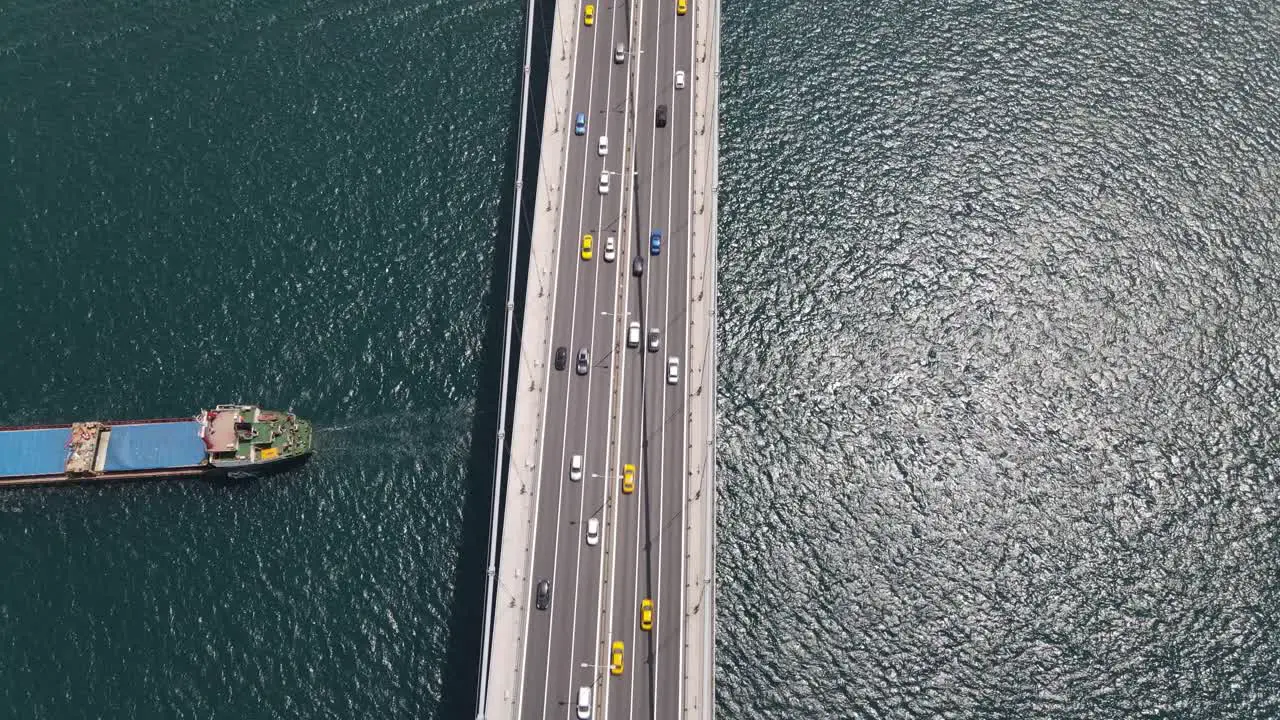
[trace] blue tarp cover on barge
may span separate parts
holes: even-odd
[[[0,477],[12,477],[38,475],[55,475],[63,473],[68,452],[66,444],[70,437],[70,427],[61,428],[0,431]]]
[[[131,425],[112,425],[104,468],[106,472],[187,467],[201,464],[206,454],[204,443],[199,434],[201,424],[195,421],[172,422]]]

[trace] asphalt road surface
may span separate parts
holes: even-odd
[[[546,359],[547,382],[531,593],[543,578],[551,581],[551,603],[542,611],[530,597],[518,718],[575,718],[578,688],[593,688],[592,718],[677,718],[681,705],[683,509],[687,478],[686,369],[692,125],[693,8],[679,17],[675,0],[635,0],[633,8],[640,20],[639,47],[630,47],[627,2],[596,2],[593,26],[584,25],[580,5],[570,107],[558,109],[569,134],[579,111],[587,115],[586,133],[570,137],[564,178],[550,179],[564,189],[558,240],[562,245],[554,280],[551,356]],[[610,645],[624,642],[623,674],[610,674]],[[653,630],[640,628],[640,605],[645,597],[654,601]],[[621,476],[626,462],[636,466],[636,492],[623,494]],[[625,328],[633,320],[642,325],[641,347],[627,348]],[[585,535],[590,517],[601,521],[600,544],[588,546]],[[574,372],[578,349],[590,351],[590,370],[585,376]],[[570,481],[569,466],[573,455],[584,456],[583,480]],[[569,359],[563,371],[554,369],[555,347],[566,347]],[[652,353],[644,348],[651,328],[660,331],[660,349]],[[674,356],[679,362],[678,382],[667,382],[667,360]],[[592,259],[581,259],[582,235],[593,235]],[[662,232],[660,253],[652,256],[649,237],[655,229]],[[616,237],[617,258],[605,262],[605,241]],[[667,126],[656,128],[656,106],[667,105]],[[640,69],[634,97],[628,92],[633,62]],[[646,262],[642,276],[631,273],[632,258],[639,256]],[[601,170],[611,172],[608,194],[599,193]],[[674,88],[676,71],[686,72],[685,89]],[[608,137],[608,155],[598,155],[599,137]],[[627,52],[621,64],[613,60],[619,42]],[[634,140],[634,156],[625,153],[627,136]],[[624,204],[631,212],[623,228]]]

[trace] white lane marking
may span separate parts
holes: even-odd
[[[541,488],[546,479],[546,460],[550,450],[547,431],[549,424],[546,408],[549,402],[550,379],[553,368],[550,356],[556,346],[554,332],[557,311],[559,265],[562,257],[564,214],[564,185],[567,178],[570,155],[572,151],[572,138],[566,125],[560,181],[559,185],[560,205],[556,226],[553,231],[554,264],[551,301],[552,305],[551,320],[548,330],[549,356],[546,367],[547,379],[544,389],[542,420],[542,448],[535,488],[533,541],[530,550],[530,565],[527,578],[531,597],[536,591],[534,585],[537,542],[539,531],[538,522],[541,515],[539,508],[542,498]],[[533,613],[527,609],[533,604],[527,602],[520,670],[521,685],[516,708],[516,720],[522,717],[527,682],[528,628]],[[576,23],[578,8],[575,4],[572,24],[574,31],[574,51],[569,80],[569,107],[565,109],[572,113],[574,89],[576,85],[577,57],[579,33]],[[561,434],[561,458],[554,470],[563,481],[565,443],[563,430]],[[556,481],[557,527],[562,499],[562,483]],[[558,549],[558,530],[550,578],[555,583]],[[550,608],[548,620],[548,658],[551,644],[550,632],[555,610]],[[568,400],[570,380],[566,380],[566,405]],[[546,682],[544,676],[543,701],[540,705],[545,705]],[[562,418],[567,426],[567,415]],[[577,281],[575,272],[575,297]],[[554,598],[555,589],[553,584],[552,593]]]
[[[649,170],[647,174],[649,189],[649,200],[646,215],[646,229],[642,236],[646,241],[654,228],[654,207],[657,201],[659,189],[654,181],[658,147],[659,130],[656,126],[656,121],[652,120],[649,126]],[[656,482],[658,491],[656,511],[659,522],[655,526],[661,528],[662,493],[665,482],[665,439],[660,432],[657,444],[656,472],[651,468],[646,468],[644,477],[646,483]],[[652,57],[652,106],[656,112],[661,64],[659,59],[662,35],[661,21],[662,5],[655,5],[656,16]],[[652,302],[656,289],[651,283],[655,256],[650,255],[650,272],[645,274],[645,298],[650,317],[654,317]],[[667,319],[668,311],[665,300],[661,312],[664,316],[654,325],[662,328],[667,336],[666,345],[671,345]],[[657,371],[649,375],[657,375],[657,387],[665,398],[665,391],[663,373],[663,365],[660,354]],[[648,542],[637,542],[637,553],[634,564],[638,582],[638,572],[645,556],[643,549]],[[635,711],[635,683],[633,678],[629,692],[627,717],[633,716]],[[658,653],[658,635],[654,635],[652,664],[649,670],[656,677]],[[654,547],[658,560],[656,574],[659,584],[661,579],[661,545],[660,540]],[[642,427],[642,442],[648,442],[649,427]],[[659,606],[655,601],[655,627],[659,627]],[[665,413],[665,407],[656,416],[661,424]],[[669,278],[670,271],[669,264],[664,271],[664,278]],[[641,525],[637,522],[637,536],[642,538]],[[650,697],[650,707],[655,708],[655,696]],[[669,188],[662,188],[668,195],[667,201],[669,209]],[[660,598],[660,592],[654,592],[652,596]],[[669,238],[669,228],[662,228],[667,233]],[[658,255],[659,260],[665,259],[663,255]],[[657,692],[656,682],[653,691]]]
[[[611,556],[612,565],[608,571],[610,580],[609,587],[609,601],[605,609],[604,627],[609,629],[610,638],[617,637],[614,625],[614,611],[616,611],[616,601],[618,582],[618,557],[617,552],[618,518],[622,513],[622,493],[618,492],[613,495],[618,499],[613,508],[613,529],[612,546],[615,552]],[[631,665],[631,675],[625,675],[628,687],[633,687],[636,670],[636,645],[632,637],[631,648],[631,661],[623,660],[627,665]],[[622,373],[622,399],[618,408],[618,416],[621,425],[626,423],[625,415],[626,393],[626,373]],[[631,91],[631,68],[628,64],[627,73],[627,97],[625,115],[625,128],[630,122]],[[611,698],[612,682],[604,686],[602,708],[602,717],[609,717],[609,698]],[[622,310],[630,310],[631,282],[623,279],[626,285],[623,289]],[[622,430],[620,426],[617,449],[614,453],[614,468],[621,468],[622,440]],[[631,59],[632,63],[641,63],[643,56],[640,52],[640,38],[637,38],[636,43],[632,50]],[[639,255],[643,255],[644,251],[640,244],[640,238],[635,236],[630,244],[632,251]],[[644,475],[643,460],[638,460],[637,473],[643,482]],[[635,142],[632,142],[631,161],[635,165],[637,147]],[[626,219],[633,229],[635,226],[635,218],[633,214]],[[611,483],[617,483],[621,473],[611,479]],[[595,644],[599,644],[599,625],[595,625],[598,631]],[[630,42],[631,27],[627,27],[627,37]],[[623,369],[626,365],[626,355],[623,349]],[[626,279],[628,270],[623,269],[622,277]],[[612,661],[612,652],[607,652],[608,659]],[[627,228],[620,228],[620,236],[626,237],[622,231]],[[637,11],[637,18],[643,12],[642,8]],[[635,174],[632,174],[632,183],[636,182]],[[634,199],[635,193],[633,189],[630,196]],[[640,352],[646,352],[642,345]],[[632,207],[632,213],[638,209]],[[632,587],[632,594],[636,593]],[[625,141],[626,133],[622,140]],[[638,68],[644,68],[640,64]],[[627,168],[623,167],[623,173]],[[639,529],[639,523],[635,526]]]
[[[637,656],[637,645],[633,632],[630,641],[632,674],[627,676],[628,693],[627,704],[627,717],[634,715],[634,691],[635,679],[638,669]],[[644,22],[643,17],[644,8],[642,0],[637,0],[639,6],[635,14],[640,20],[642,30],[635,49],[635,62],[640,63],[638,75],[643,76],[643,65],[644,59],[647,54],[642,51]],[[611,633],[616,632],[614,612],[616,608],[613,593],[617,583],[616,578],[611,590],[606,626],[610,627]],[[646,233],[642,230],[633,244],[633,250],[642,256],[647,253]],[[637,463],[637,473],[640,477],[643,484],[648,482],[643,449]],[[646,213],[646,226],[651,227],[653,199],[654,194],[651,186],[649,192],[649,203]],[[644,284],[645,305],[647,309],[648,284],[652,273],[652,264],[646,263],[650,265],[641,282]],[[610,686],[607,686],[604,696],[604,702],[601,715],[605,718],[609,717],[608,707],[610,700]],[[652,177],[654,153],[651,149],[648,178]],[[639,536],[641,526],[637,511],[636,534]],[[637,142],[633,150],[633,162],[636,162],[635,156],[640,148]],[[646,429],[642,425],[640,435],[643,444]],[[651,148],[656,129],[651,128]],[[615,557],[615,572],[620,573],[618,562]],[[640,555],[641,547],[637,541],[636,554]],[[632,583],[632,594],[636,594],[636,584]],[[640,402],[644,403],[643,393]],[[641,352],[648,352],[642,347]],[[643,362],[642,362],[641,367],[643,373]],[[633,219],[632,226],[636,224]],[[634,568],[634,557],[632,564]]]
[[[597,613],[603,600],[603,579],[606,573],[611,578],[609,595],[604,626],[612,629],[614,598],[617,584],[614,574],[618,559],[617,550],[618,518],[622,501],[622,493],[615,491],[621,475],[622,425],[624,421],[626,377],[626,350],[623,349],[618,371],[621,388],[618,407],[619,427],[619,438],[614,453],[612,466],[617,472],[611,474],[606,471],[606,503],[609,489],[615,489],[614,496],[617,500],[614,504],[610,526],[610,563],[602,563],[598,580]],[[625,252],[620,252],[614,274],[613,309],[615,313],[613,328],[616,333],[618,305],[616,285],[620,277],[623,284],[622,312],[627,311],[631,283],[627,279],[629,275]],[[619,185],[620,189],[628,187],[626,173],[626,139],[629,125],[631,65],[626,66],[624,95],[626,96],[623,115],[623,162]],[[612,684],[605,683],[600,697],[601,716],[607,718],[609,693]],[[613,378],[611,374],[610,381],[610,416],[608,434],[612,437],[613,424],[612,420]],[[621,239],[620,250],[626,248],[627,228],[619,226],[617,232]],[[634,190],[625,198],[619,198],[619,220],[623,216],[622,209],[634,195]],[[600,647],[600,636],[601,624],[596,616],[596,634],[593,647]],[[616,334],[611,337],[614,349],[618,347]],[[627,25],[628,46],[630,42],[631,27]],[[605,654],[610,662],[601,664],[611,664],[611,650]],[[616,4],[611,22],[616,23]],[[634,164],[634,146],[631,160]]]
[[[666,329],[669,339],[675,335],[672,331],[672,318],[670,293],[672,276],[678,263],[672,262],[675,250],[675,229],[671,226],[675,145],[674,132],[676,98],[673,91],[669,111],[669,127],[674,128],[667,133],[668,155],[667,159],[668,173],[666,188],[667,197],[666,210],[668,271],[665,276],[663,295]],[[661,411],[662,483],[659,497],[658,528],[657,585],[655,593],[661,599],[664,584],[663,561],[665,554],[662,550],[667,544],[664,530],[667,526],[667,519],[663,515],[667,493],[668,464],[666,455],[667,435],[667,407],[671,389],[666,383],[665,362],[663,366]],[[655,694],[653,699],[655,714],[657,709],[657,688],[661,683],[661,654],[658,649],[661,644],[661,632],[655,638],[654,668]],[[672,88],[672,74],[669,70],[660,75],[655,72],[655,86]],[[678,47],[676,24],[672,21],[672,45],[671,66],[675,66],[675,54]],[[669,17],[679,21],[672,7],[668,13]],[[683,390],[683,382],[676,385],[676,392]],[[677,351],[669,344],[669,352],[673,354]],[[675,645],[677,654],[683,649],[680,645]]]
[[[569,698],[573,697],[575,683],[573,679],[578,668],[577,634],[580,617],[578,600],[582,593],[576,591],[581,587],[582,561],[583,547],[579,545],[578,562],[575,568],[575,589],[572,622],[569,641],[571,670],[569,674],[570,682],[567,690]],[[601,266],[611,267],[615,272],[614,277],[616,282],[617,264],[604,263],[600,260],[592,259],[596,265],[592,269],[592,298],[590,320],[591,335],[589,343],[593,353],[596,349],[595,334],[600,319],[597,315],[600,286]],[[597,601],[589,615],[597,630],[595,642],[598,643],[598,610],[601,599],[600,576],[604,566],[604,547],[595,552],[599,569],[597,573]],[[583,431],[584,458],[588,455],[591,426],[590,400],[593,394],[589,383],[588,398],[584,413],[586,421]],[[611,70],[606,76],[605,111],[606,135],[607,131],[613,78]],[[606,460],[603,474],[606,478],[603,487],[601,505],[602,509],[607,503],[608,485],[608,471],[607,454],[609,435],[607,430],[605,449]],[[590,474],[586,473],[583,480],[580,503],[580,523],[586,512],[586,484],[591,480]],[[612,48],[614,28],[616,24],[616,8],[610,11],[610,22],[609,55],[606,59],[606,63],[611,63]],[[596,55],[593,37],[591,85],[594,89],[595,66],[600,63]],[[601,196],[601,200],[597,210],[596,227],[598,233],[606,196]],[[615,342],[616,318],[610,329],[610,353]],[[584,163],[584,177],[581,191],[585,196],[587,183],[586,178],[586,168],[589,157]],[[612,361],[606,386],[606,390],[612,389]],[[612,395],[609,391],[609,409],[611,413]],[[616,296],[616,289],[610,293]]]
[[[563,485],[565,460],[569,452],[568,446],[569,434],[569,411],[570,401],[573,396],[575,374],[568,378],[562,417],[564,430],[561,435],[561,457],[556,469],[558,474],[557,483]],[[554,632],[556,611],[552,610],[548,625],[548,640],[545,658],[543,686],[543,699],[540,705],[546,710],[549,697],[551,665],[556,636]],[[582,152],[583,158],[577,219],[575,224],[574,249],[572,261],[576,269],[581,262],[580,255],[582,207],[586,183],[587,150],[584,145]],[[564,494],[562,486],[558,494],[555,525],[553,529],[555,540],[551,575],[553,583],[562,584],[557,582],[559,556],[563,537],[561,522],[563,511]],[[582,273],[574,269],[574,287],[571,304],[570,347],[575,347],[573,340],[577,331],[577,297]],[[578,51],[579,41],[584,30],[579,26],[575,15],[575,41],[574,68],[570,80],[574,84],[569,108],[570,118],[577,112],[572,99],[576,94],[576,72],[579,59]],[[578,537],[582,526],[582,509],[580,504],[579,521],[573,532],[577,544],[574,585],[577,581],[578,566],[581,560],[582,538]],[[562,208],[569,163],[568,159],[572,157],[573,136],[567,135],[570,131],[566,125],[566,137],[571,149],[566,159],[565,178],[561,186]],[[590,108],[593,86],[595,63],[590,61],[591,72],[588,78],[587,107]],[[562,212],[560,233],[558,240],[563,248],[565,213]],[[594,54],[596,34],[592,31],[590,59]],[[586,450],[584,446],[584,477],[580,482],[586,485]],[[589,384],[587,390],[587,408],[590,403]],[[576,613],[576,591],[575,594],[574,612]]]
[[[630,624],[629,640],[633,649],[633,674],[629,677],[625,718],[635,717],[636,687],[641,672],[652,672],[651,668],[645,669],[641,662],[638,618],[633,611],[624,621]],[[637,507],[635,535],[635,555],[631,558],[632,584],[633,596],[630,601],[633,608],[638,607],[638,598],[649,593],[641,593],[639,582],[640,570],[645,564],[645,542],[643,520]],[[647,235],[653,230],[653,207],[657,192],[653,182],[657,128],[650,125],[649,170],[646,177],[649,182],[649,199],[645,220],[646,232],[640,236],[644,244],[640,252],[647,253]],[[647,496],[657,477],[657,489],[661,490],[661,472],[662,460],[660,451],[657,466],[660,470],[654,474],[643,462],[645,455],[643,447],[647,440],[648,427],[644,425],[645,414],[641,411],[641,462],[638,470],[641,480],[641,494]],[[653,59],[654,96],[656,109],[656,86],[658,70],[658,54],[661,44],[661,26],[655,28],[653,52],[645,54]],[[650,263],[651,271],[644,276],[644,303],[649,313],[648,318],[653,318],[653,309],[650,304],[650,281],[654,266]],[[646,402],[643,392],[645,383],[641,379],[641,404]],[[641,19],[642,29],[645,25],[643,11],[637,12]],[[664,327],[666,323],[655,323],[654,327]],[[641,352],[648,353],[646,346]]]

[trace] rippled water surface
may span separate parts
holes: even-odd
[[[187,415],[216,402],[249,401],[293,409],[317,422],[319,454],[302,472],[234,488],[189,481],[0,493],[0,718],[449,718],[449,693],[469,704],[474,688],[449,684],[459,643],[475,645],[480,626],[453,627],[459,602],[454,583],[469,547],[463,523],[465,502],[489,482],[470,470],[492,441],[473,432],[490,423],[497,371],[485,369],[495,244],[511,174],[523,24],[521,3],[52,2],[0,2],[0,243],[8,251],[0,268],[0,424],[98,418]]]
[[[722,86],[718,716],[722,718],[1277,718],[1280,710],[1280,475],[1274,465],[1280,397],[1280,13],[1273,4],[935,2],[814,5],[746,0],[724,7]],[[476,649],[473,497],[483,488],[493,397],[494,250],[512,174],[522,3],[62,3],[15,0],[0,8],[0,242],[0,423],[181,414],[226,399],[292,408],[317,420],[323,452],[302,472],[231,488],[195,482],[27,491],[0,496],[0,716],[49,718],[462,717],[473,688],[457,679]]]
[[[1280,14],[1273,3],[857,3],[837,9],[751,1],[725,6],[721,203],[719,708],[729,718],[1270,718],[1280,716],[1280,493],[1277,466],[1280,396]]]

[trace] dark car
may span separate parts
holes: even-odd
[[[536,606],[538,610],[546,610],[549,606],[551,595],[551,585],[548,579],[541,579],[537,585]]]
[[[661,253],[662,243],[662,234],[661,230],[652,230],[650,238],[650,254],[656,256]]]
[[[565,369],[567,362],[567,347],[561,346],[556,349],[554,364],[556,371],[562,371]]]
[[[666,127],[667,123],[667,106],[663,104],[657,106],[655,119],[656,125],[659,128]]]
[[[652,328],[648,331],[647,342],[648,352],[657,352],[660,347],[660,331],[656,328]]]
[[[632,268],[632,274],[637,277],[642,276],[645,266],[643,258],[639,256],[635,256],[633,259]]]
[[[586,375],[589,369],[589,351],[584,347],[578,350],[575,370],[578,375]]]

